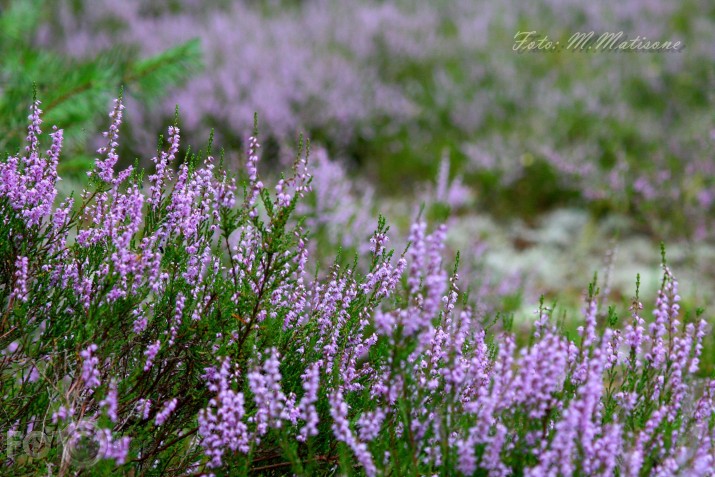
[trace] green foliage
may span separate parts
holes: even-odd
[[[35,0],[13,0],[0,7],[0,105],[0,130],[5,132],[0,138],[0,151],[14,153],[20,148],[24,138],[22,132],[26,123],[26,99],[35,86],[39,97],[43,98],[44,121],[51,124],[61,124],[65,131],[66,150],[73,159],[61,162],[62,173],[83,173],[91,167],[94,158],[87,155],[85,143],[88,134],[95,133],[101,114],[122,85],[127,94],[147,104],[153,104],[174,87],[179,85],[201,68],[201,53],[199,41],[195,39],[148,58],[139,58],[135,49],[119,46],[86,59],[69,58],[45,48],[38,47],[35,40],[39,28],[53,13],[50,2]]]

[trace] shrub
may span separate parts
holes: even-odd
[[[597,284],[590,287],[579,337],[568,337],[543,305],[528,337],[513,334],[509,321],[477,316],[460,288],[457,266],[448,273],[443,255],[445,227],[430,232],[421,220],[410,229],[410,247],[399,256],[388,250],[386,221],[379,220],[367,253],[346,264],[341,257],[314,275],[307,274],[309,234],[294,217],[296,205],[311,187],[306,150],[299,152],[291,175],[270,188],[258,176],[259,143],[253,134],[244,172],[233,178],[208,149],[179,163],[180,131],[176,124],[168,128],[166,149],[152,159],[156,170],[145,178],[137,168],[115,171],[123,104],[117,99],[88,187],[78,198],[66,198],[56,207],[57,166],[64,134],[55,128],[48,151],[42,154],[39,102],[32,105],[25,152],[0,162],[0,304],[0,385],[4,402],[0,425],[9,438],[3,457],[6,470],[21,474],[82,471],[83,475],[292,474],[436,475],[709,475],[713,466],[714,382],[696,379],[707,324],[680,313],[677,282],[663,258],[663,280],[651,323],[646,322],[637,292],[626,327],[618,328],[614,308],[600,321]],[[23,446],[34,432],[58,437],[39,448]]]

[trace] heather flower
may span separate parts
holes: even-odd
[[[176,305],[172,323],[170,329],[170,336],[168,342],[169,346],[173,345],[178,331],[178,327],[181,325],[183,312],[185,305],[186,299],[182,293],[179,293],[176,298]]]
[[[147,318],[143,315],[142,311],[137,309],[132,312],[135,317],[133,328],[134,333],[139,334],[145,330],[147,326],[148,322]]]
[[[461,473],[465,475],[473,475],[477,468],[477,460],[474,449],[475,443],[470,439],[462,440],[457,441],[458,463],[458,468]]]
[[[305,393],[298,406],[299,416],[305,421],[305,425],[301,428],[297,439],[304,442],[308,436],[314,436],[318,434],[318,430],[317,426],[319,419],[315,404],[317,402],[320,382],[320,366],[316,363],[309,367],[302,376],[303,381],[302,385]]]
[[[256,217],[257,213],[255,209],[256,200],[261,191],[264,187],[263,183],[258,178],[258,172],[257,167],[258,159],[258,150],[260,146],[256,137],[251,137],[249,140],[248,157],[246,165],[246,168],[249,181],[249,191],[246,200],[246,207],[249,209],[252,217]]]
[[[118,466],[125,463],[128,455],[131,438],[126,436],[125,436],[118,440],[112,439],[110,431],[108,429],[104,429],[105,435],[105,443],[106,449],[103,455],[103,458],[108,459],[113,459]]]
[[[42,157],[38,149],[39,145],[40,125],[42,121],[40,117],[42,112],[39,108],[39,101],[35,101],[31,107],[29,121],[26,151],[27,155],[21,158],[17,157],[9,157],[6,162],[0,162],[0,198],[6,197],[13,210],[20,213],[27,227],[37,226],[46,218],[50,216],[53,203],[57,193],[55,185],[58,179],[56,171],[64,133],[60,130],[52,133],[52,145],[47,158]]]
[[[28,130],[28,134],[26,138],[27,145],[24,149],[30,154],[38,152],[39,138],[41,134],[40,126],[42,123],[41,115],[42,111],[38,106],[42,103],[36,99],[30,107],[31,113],[27,118],[29,121]]]
[[[142,398],[137,401],[136,406],[136,410],[143,419],[148,419],[151,408],[151,401],[144,398]]]
[[[120,97],[114,100],[114,109],[110,112],[109,116],[112,121],[108,131],[102,134],[108,141],[107,145],[98,149],[97,153],[101,155],[106,155],[106,159],[95,159],[95,172],[89,172],[90,176],[94,175],[98,176],[101,180],[107,183],[117,183],[122,182],[123,178],[127,177],[130,170],[124,172],[116,178],[114,176],[114,168],[119,158],[116,149],[118,147],[119,131],[122,121],[123,111],[125,108]]]
[[[663,266],[664,274],[663,285],[659,291],[654,312],[655,320],[650,326],[650,339],[653,344],[652,348],[647,357],[653,367],[658,368],[664,364],[667,357],[668,352],[666,348],[665,338],[667,333],[670,341],[669,347],[672,347],[672,340],[676,329],[679,324],[677,318],[679,307],[678,303],[679,297],[677,294],[678,284],[670,272],[668,268]]]
[[[28,298],[28,264],[29,262],[28,257],[24,257],[20,256],[15,263],[16,270],[15,275],[15,285],[10,298],[16,298],[23,302],[27,302]]]
[[[276,349],[272,348],[268,357],[262,367],[262,371],[256,370],[248,374],[247,378],[257,407],[257,411],[254,420],[257,425],[257,431],[259,435],[266,434],[268,427],[281,428],[283,419],[288,419],[290,409],[286,407],[286,397],[281,388],[281,380],[279,355]]]
[[[174,411],[176,408],[178,401],[177,397],[172,399],[164,403],[163,407],[160,410],[155,417],[155,425],[159,426],[163,425]]]
[[[331,406],[330,413],[333,420],[332,429],[336,438],[340,441],[344,442],[352,449],[365,472],[369,476],[375,476],[377,471],[371,455],[365,443],[358,441],[350,428],[348,418],[348,408],[347,404],[344,400],[342,392],[339,390],[330,395],[330,402]]]
[[[688,369],[688,373],[693,374],[697,372],[699,368],[700,358],[703,348],[703,339],[705,338],[707,331],[706,331],[708,326],[706,321],[701,319],[698,323],[694,338],[695,342],[691,360]]]
[[[172,125],[168,129],[168,139],[170,146],[167,152],[162,151],[159,157],[152,158],[156,168],[155,173],[148,176],[151,185],[150,190],[150,197],[147,202],[155,208],[158,207],[163,198],[162,195],[166,181],[171,180],[171,170],[169,166],[175,159],[175,157],[178,152],[180,144],[180,129]]]
[[[386,414],[384,410],[380,408],[376,409],[378,410],[365,412],[357,421],[357,425],[359,429],[358,436],[362,442],[367,442],[376,438],[380,431],[383,422],[386,416]]]
[[[585,349],[589,349],[595,340],[595,331],[596,325],[597,305],[595,297],[590,297],[587,303],[587,307],[584,311],[585,322],[585,326],[579,327],[578,331],[582,338],[582,347]]]
[[[148,371],[152,368],[153,364],[155,358],[158,353],[162,343],[158,340],[149,346],[143,354],[147,357],[144,367],[144,372]]]
[[[75,411],[73,407],[68,407],[61,405],[57,410],[57,411],[53,413],[52,418],[52,423],[55,424],[61,421],[66,420],[74,415]]]
[[[503,462],[501,458],[502,449],[506,441],[507,429],[503,424],[497,424],[495,434],[486,447],[482,461],[482,466],[489,471],[489,476],[500,477],[505,477],[512,474],[511,470]]]
[[[81,358],[83,359],[82,368],[82,378],[85,388],[91,392],[101,384],[100,379],[100,374],[96,367],[99,363],[99,359],[94,354],[98,348],[96,344],[92,344],[80,353]]]
[[[208,369],[205,378],[211,391],[217,393],[209,402],[209,406],[198,413],[199,433],[202,437],[202,446],[206,455],[210,458],[209,467],[219,467],[222,463],[222,457],[227,449],[248,454],[250,439],[247,425],[243,421],[245,414],[245,403],[243,393],[237,392],[230,388],[233,377],[230,360],[225,358],[218,373],[214,368]]]
[[[117,391],[117,387],[116,383],[113,379],[110,383],[106,398],[99,403],[100,407],[105,407],[107,412],[108,416],[112,422],[116,423],[118,418],[117,412],[118,410]]]
[[[645,328],[645,322],[639,312],[643,309],[643,305],[636,298],[630,308],[631,314],[633,321],[631,324],[627,325],[625,333],[625,342],[630,348],[630,352],[633,356],[634,360],[630,365],[635,366],[640,362],[637,358],[641,355],[643,345],[646,339],[644,334]]]

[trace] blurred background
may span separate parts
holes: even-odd
[[[225,148],[231,167],[241,167],[244,147],[258,112],[263,170],[270,175],[286,168],[295,156],[299,133],[311,138],[315,192],[300,211],[317,234],[313,251],[329,262],[337,247],[363,251],[379,212],[386,216],[396,238],[404,236],[419,213],[432,224],[448,223],[450,252],[461,251],[461,275],[486,310],[500,309],[530,316],[541,293],[567,307],[578,306],[593,272],[599,272],[603,294],[626,303],[634,295],[636,272],[641,274],[646,297],[659,285],[659,242],[665,241],[673,272],[683,280],[684,299],[697,306],[713,304],[715,269],[715,5],[711,0],[637,0],[435,1],[317,0],[229,1],[215,0],[0,0],[0,149],[12,154],[22,146],[27,110],[35,82],[46,122],[64,128],[68,141],[60,171],[67,191],[80,187],[93,163],[100,131],[107,129],[111,100],[123,85],[127,108],[121,143],[125,166],[139,158],[145,165],[156,152],[159,135],[172,123],[177,105],[184,147],[204,148],[213,129],[215,149]],[[680,41],[686,46],[680,52],[514,52],[514,36],[520,31],[534,31],[565,43],[575,32],[616,32],[662,41]]]

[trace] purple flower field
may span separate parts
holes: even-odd
[[[710,306],[715,298],[713,99],[715,70],[715,10],[706,1],[571,2],[373,1],[273,0],[242,2],[177,0],[0,2],[0,293],[0,475],[63,476],[579,476],[715,476],[715,353]],[[573,48],[517,52],[514,34],[530,28],[566,46],[573,31],[614,31],[686,44],[678,51],[577,51]]]

